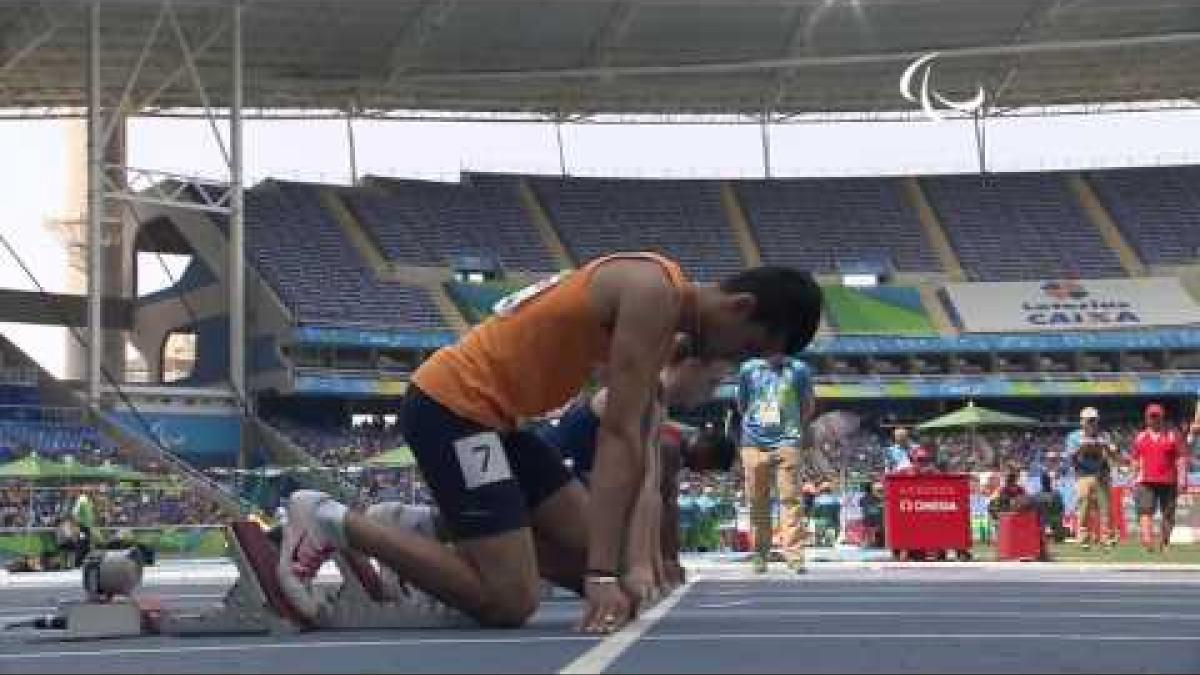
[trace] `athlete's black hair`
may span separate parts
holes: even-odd
[[[771,334],[784,337],[786,354],[795,354],[803,350],[811,341],[819,326],[823,305],[823,294],[812,274],[807,271],[785,266],[761,266],[745,270],[723,280],[718,287],[726,293],[750,293],[757,301],[750,321],[763,325]]]

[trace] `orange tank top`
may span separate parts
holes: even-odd
[[[512,430],[521,418],[538,416],[563,405],[584,386],[596,367],[606,361],[611,329],[590,301],[590,280],[598,265],[617,258],[642,258],[659,262],[674,285],[684,294],[684,303],[694,303],[694,289],[677,263],[654,253],[625,253],[598,258],[582,268],[540,281],[497,302],[494,316],[471,329],[457,344],[440,349],[422,364],[412,376],[412,382],[433,399],[460,416],[487,427],[500,430]]]

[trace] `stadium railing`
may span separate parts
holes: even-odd
[[[1163,375],[1194,375],[1200,373],[1198,370],[1162,370],[1150,372],[1144,371],[1116,372],[1006,372],[999,373],[885,374],[839,375],[816,375],[815,382],[822,384],[877,382],[888,382],[892,383],[931,380],[935,381],[944,380],[981,379],[995,377],[1028,381],[1092,381],[1096,382],[1117,381],[1148,374]]]
[[[0,421],[11,421],[37,423],[51,423],[81,425],[85,424],[85,414],[83,408],[58,406],[45,406],[29,404],[5,404],[0,406]]]
[[[35,386],[38,384],[38,373],[35,369],[19,367],[8,367],[4,368],[0,368],[0,385]]]

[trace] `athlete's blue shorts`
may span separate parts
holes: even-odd
[[[461,417],[413,385],[408,390],[401,404],[402,427],[415,459],[451,534],[457,539],[473,539],[505,533],[529,526],[531,512],[572,480],[561,453],[533,433],[525,431],[497,431]]]

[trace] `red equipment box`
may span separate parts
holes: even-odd
[[[1030,510],[1028,511],[1004,513],[999,514],[997,549],[998,560],[1008,561],[1017,560],[1038,560],[1044,557],[1044,542],[1041,526],[1037,512]]]
[[[893,473],[884,476],[885,506],[885,529],[887,549],[905,551],[969,551],[972,543],[970,524],[970,488],[968,475],[959,473],[929,473],[913,474]]]

